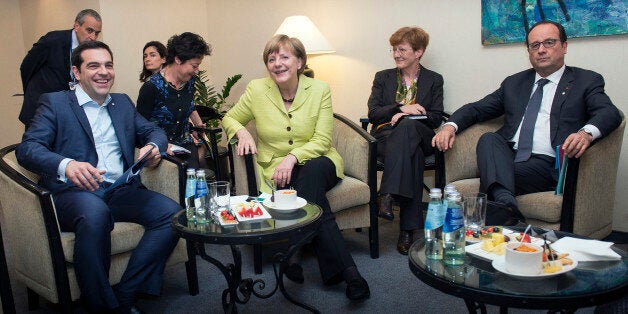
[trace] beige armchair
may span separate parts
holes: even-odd
[[[616,179],[620,153],[625,125],[625,118],[621,112],[622,118],[621,125],[614,131],[590,147],[580,159],[569,158],[563,196],[556,196],[553,191],[516,196],[520,210],[525,217],[527,221],[534,226],[558,229],[598,239],[604,238],[611,233],[616,184]],[[502,124],[502,117],[486,122],[477,124],[465,130],[456,136],[454,147],[445,153],[446,182],[453,183],[462,194],[477,192],[480,186],[476,158],[476,145],[479,138],[483,133],[496,131]]]
[[[372,258],[379,258],[378,221],[375,203],[376,197],[376,142],[374,138],[356,124],[340,114],[334,114],[334,129],[332,137],[332,145],[343,158],[345,178],[326,194],[340,230],[349,229],[369,228],[370,253]],[[234,155],[233,160],[234,176],[237,195],[258,195],[259,177],[255,163],[255,156],[249,155],[245,157]],[[253,138],[257,138],[254,120],[246,126]],[[256,260],[256,272],[261,272],[261,260]],[[235,152],[235,143],[230,149]]]
[[[38,295],[52,302],[61,304],[63,312],[72,312],[72,302],[81,297],[73,267],[73,254],[74,232],[61,232],[56,216],[55,209],[50,192],[36,184],[38,176],[21,167],[16,161],[14,144],[0,150],[0,202],[5,223],[3,230],[8,252],[13,262],[13,278],[27,286],[29,309],[35,309],[38,305]],[[146,168],[142,173],[142,183],[149,188],[159,192],[183,204],[185,177],[185,164],[174,158],[166,157],[159,166],[153,169]],[[112,285],[119,282],[134,248],[138,243],[144,231],[140,224],[117,222],[111,234],[112,252],[109,279]],[[194,258],[188,261],[188,256],[185,241],[181,240],[168,260],[167,266],[185,261],[190,295],[198,294],[198,284]]]

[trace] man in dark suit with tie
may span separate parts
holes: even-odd
[[[107,45],[98,41],[89,41],[77,46],[72,55],[73,72],[78,82],[74,90],[43,94],[40,100],[40,107],[16,151],[18,162],[27,169],[41,175],[41,184],[52,192],[61,230],[75,233],[74,266],[82,298],[90,311],[117,311],[123,313],[131,312],[137,293],[159,295],[165,263],[178,241],[170,226],[171,217],[181,208],[176,202],[165,196],[145,188],[137,177],[119,187],[102,193],[134,163],[134,151],[137,146],[140,156],[150,151],[151,155],[147,166],[155,166],[160,158],[159,152],[165,152],[168,142],[164,131],[140,115],[127,95],[109,93],[115,78],[111,51]],[[143,225],[145,229],[144,235],[135,248],[115,294],[109,284],[108,278],[110,263],[111,243],[110,232],[117,221],[133,222]]]
[[[101,31],[102,23],[100,15],[92,9],[86,9],[79,12],[75,19],[73,29],[67,30],[52,31],[43,36],[33,46],[23,60],[20,69],[24,95],[23,105],[18,119],[28,127],[36,111],[39,98],[41,94],[55,91],[70,90],[70,82],[73,82],[70,60],[72,49],[76,48],[80,43],[96,40]]]
[[[504,115],[504,125],[495,132],[482,135],[477,144],[477,157],[480,176],[480,190],[487,193],[489,198],[510,207],[513,214],[499,213],[503,218],[487,217],[487,221],[500,221],[506,225],[526,220],[518,209],[515,195],[554,190],[557,183],[557,172],[554,168],[556,147],[560,144],[569,157],[580,157],[593,141],[605,136],[619,126],[621,119],[619,112],[604,91],[604,80],[598,73],[574,67],[565,66],[564,57],[567,52],[567,37],[563,25],[550,21],[542,21],[532,26],[526,37],[529,59],[533,68],[507,77],[496,91],[476,102],[465,105],[452,114],[448,121],[432,140],[432,145],[443,151],[453,147],[455,135],[476,123]]]

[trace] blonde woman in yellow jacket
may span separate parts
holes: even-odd
[[[305,48],[299,40],[285,35],[275,35],[266,45],[262,56],[270,77],[251,81],[238,102],[223,118],[222,123],[229,139],[238,138],[237,154],[242,155],[250,153],[257,154],[257,165],[263,178],[273,180],[278,188],[292,186],[302,198],[319,206],[324,209],[319,234],[311,241],[318,258],[322,279],[325,284],[336,284],[344,280],[347,284],[346,295],[350,300],[363,300],[370,296],[368,284],[358,271],[339,230],[325,194],[343,178],[343,166],[341,157],[331,145],[333,125],[333,114],[330,89],[326,83],[302,75],[306,62]],[[286,265],[282,265],[288,278],[301,284],[304,280],[298,253]],[[258,139],[258,145],[244,126],[251,120],[255,120]],[[265,185],[261,183],[262,191],[271,192]]]

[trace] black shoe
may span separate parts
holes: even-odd
[[[393,199],[391,195],[392,194],[382,194],[378,199],[378,207],[379,209],[378,216],[384,219],[391,221],[393,221],[394,217],[393,211],[392,209]]]
[[[401,254],[406,255],[407,255],[413,239],[413,230],[400,230],[400,232],[397,245],[397,249]]]
[[[364,278],[360,276],[358,278],[351,280],[347,282],[346,293],[347,298],[354,301],[368,299],[370,296],[370,290],[368,284]]]
[[[293,263],[286,267],[284,271],[285,276],[290,280],[296,283],[300,284],[304,283],[303,269],[302,268],[299,264],[295,263]]]

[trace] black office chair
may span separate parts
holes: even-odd
[[[214,171],[216,179],[233,182],[233,164],[227,148],[218,145],[218,135],[222,132],[222,128],[205,128],[192,126],[190,129],[201,133],[200,139],[206,150],[205,159],[209,168]],[[203,121],[214,120],[221,120],[224,116],[213,108],[205,106],[196,105],[195,109]],[[228,157],[230,169],[228,170],[225,161]]]
[[[445,185],[445,171],[444,154],[436,149],[435,153],[427,156],[425,156],[425,171],[431,170],[435,171],[435,187],[443,189]],[[364,130],[368,131],[368,126],[370,123],[369,117],[361,117],[360,120],[361,125]],[[377,171],[384,171],[384,161],[383,157],[379,156],[377,158]],[[443,123],[446,122],[450,115],[444,111],[442,115]],[[429,193],[430,188],[423,182],[423,187],[425,191]]]

